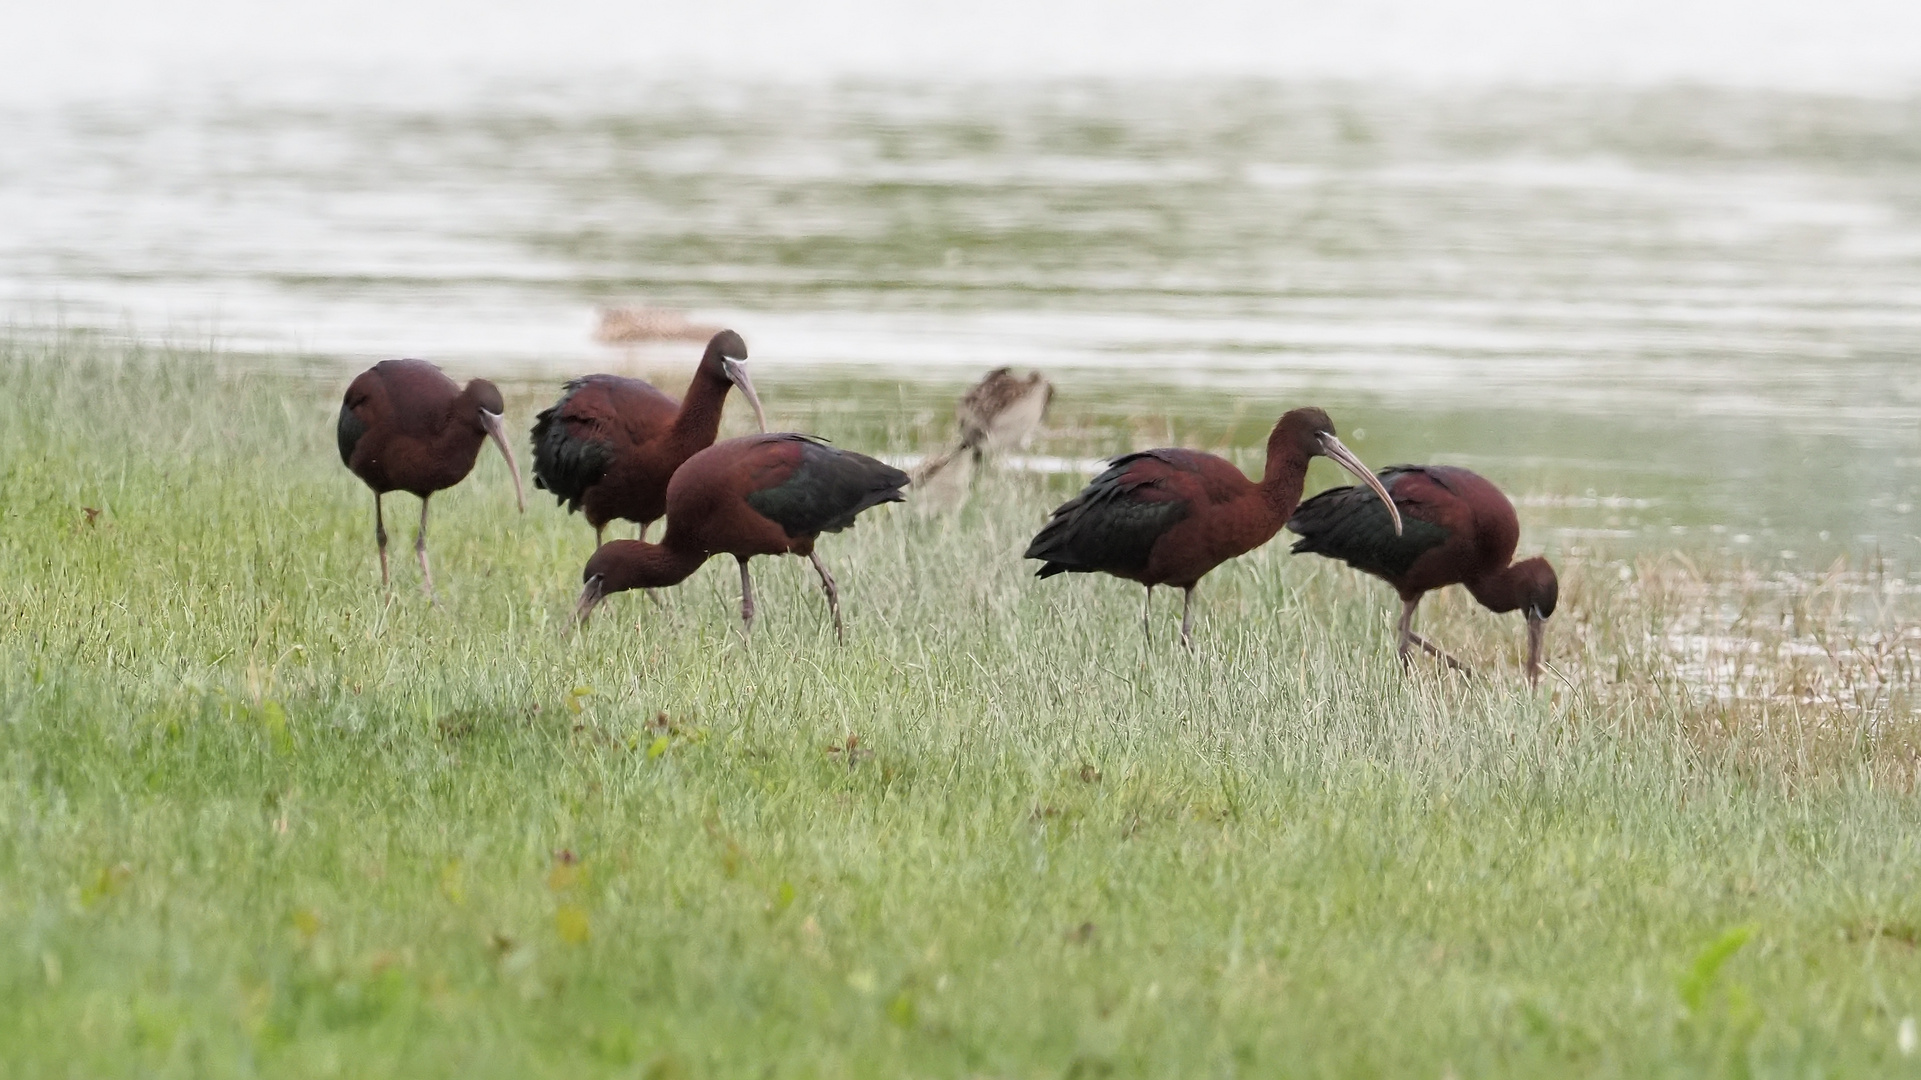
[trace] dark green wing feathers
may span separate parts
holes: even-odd
[[[571,511],[578,511],[587,488],[600,481],[613,460],[614,450],[607,437],[594,431],[593,418],[569,417],[567,410],[575,395],[588,386],[592,376],[568,381],[560,399],[551,407],[539,413],[532,431],[534,484],[537,488],[550,491]]]
[[[1077,495],[1056,509],[1023,557],[1045,561],[1035,576],[1043,578],[1066,572],[1136,572],[1146,567],[1156,540],[1189,515],[1189,502],[1160,491],[1152,480],[1139,480],[1128,475],[1137,463],[1149,458],[1175,465],[1153,450],[1118,457]]]
[[[1420,504],[1398,489],[1402,479],[1427,478],[1425,470],[1417,466],[1392,466],[1377,473],[1401,510],[1404,532],[1397,537],[1385,507],[1367,486],[1346,486],[1329,489],[1299,504],[1286,527],[1302,537],[1290,549],[1295,553],[1314,553],[1341,560],[1354,568],[1377,576],[1396,577],[1406,573],[1420,556],[1445,542],[1450,531],[1420,516]]]
[[[811,536],[849,528],[859,514],[880,503],[905,501],[901,489],[909,484],[908,474],[865,455],[834,448],[804,435],[785,436],[799,444],[799,461],[789,475],[779,484],[746,494],[746,501],[758,513],[780,525],[789,537]]]
[[[350,392],[340,411],[337,424],[337,442],[343,464],[351,468],[353,453],[359,441],[367,432],[368,426],[353,410],[358,403]]]

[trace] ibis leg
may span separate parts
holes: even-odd
[[[1471,675],[1471,669],[1465,664],[1439,648],[1418,634],[1411,634],[1412,642],[1420,647],[1431,655],[1445,662],[1447,666],[1464,674]]]
[[[1399,627],[1400,638],[1398,653],[1405,669],[1409,664],[1412,649],[1417,646],[1429,654],[1445,662],[1450,668],[1471,675],[1471,669],[1412,630],[1413,615],[1421,598],[1417,597],[1404,603],[1404,608]]]
[[[1151,646],[1151,629],[1150,625],[1151,603],[1153,585],[1147,585],[1143,609],[1142,623],[1144,638]]]
[[[1192,647],[1191,631],[1192,627],[1192,602],[1195,586],[1191,585],[1184,588],[1183,611],[1180,633],[1182,645],[1191,651]]]
[[[382,495],[375,493],[376,517],[376,536],[383,588],[390,586],[390,577],[387,550],[388,536],[384,526],[382,507]]]
[[[745,635],[750,636],[755,612],[752,584],[747,559],[741,557],[738,561],[740,566],[742,594],[741,611]]]
[[[429,498],[423,498],[420,524],[415,547],[418,560],[423,576],[423,590],[430,601],[437,603],[427,552],[426,539],[426,532],[429,504]]]
[[[820,577],[822,586],[828,601],[836,630],[837,642],[844,643],[844,630],[838,604],[838,594],[835,580],[824,564],[817,552],[810,552],[809,558]]]
[[[664,608],[664,604],[657,589],[642,589],[646,598],[658,608]],[[652,522],[643,522],[638,525],[636,539],[645,543]]]
[[[596,535],[595,546],[596,551],[604,544],[604,538],[605,524],[595,525]]]
[[[1402,614],[1398,626],[1398,640],[1397,653],[1405,671],[1410,663],[1410,655],[1415,639],[1412,627],[1415,612],[1421,598],[1417,596],[1412,599],[1405,600]]]

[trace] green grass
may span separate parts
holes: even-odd
[[[1567,681],[1529,696],[1517,675],[1520,628],[1450,596],[1423,610],[1426,628],[1489,670],[1473,683],[1395,667],[1385,587],[1273,544],[1205,581],[1196,654],[1174,647],[1177,598],[1163,597],[1144,649],[1136,587],[1105,579],[1031,580],[1021,545],[1071,481],[996,475],[958,518],[931,521],[892,507],[821,543],[842,584],[849,642],[838,648],[804,562],[757,562],[763,614],[751,644],[738,636],[733,565],[719,559],[655,606],[620,596],[584,637],[564,634],[591,530],[540,498],[518,517],[497,454],[436,504],[432,541],[443,606],[425,605],[399,529],[392,597],[379,591],[367,491],[338,465],[330,432],[340,381],[223,372],[216,358],[134,354],[72,341],[0,355],[0,1047],[7,1076],[627,1076],[1921,1075],[1897,1033],[1921,1008],[1921,835],[1913,709],[1899,672],[1869,705],[1692,692],[1652,639],[1691,610],[1771,603],[1733,567],[1572,560],[1549,644]],[[802,387],[784,387],[773,414],[867,450],[901,439],[886,422],[806,404]],[[523,427],[550,387],[510,387],[510,414]],[[1799,619],[1854,625],[1790,598]]]

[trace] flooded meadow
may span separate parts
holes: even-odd
[[[221,95],[0,112],[0,301],[18,333],[75,332],[192,345],[329,378],[385,355],[415,355],[537,389],[581,371],[614,369],[681,381],[696,348],[681,341],[612,349],[591,338],[600,308],[632,304],[743,331],[779,419],[795,426],[828,413],[902,456],[944,440],[954,393],[995,365],[1037,366],[1060,386],[1052,425],[1022,465],[1074,478],[1102,455],[1173,442],[1230,453],[1250,467],[1272,417],[1299,403],[1325,406],[1369,463],[1454,462],[1485,472],[1516,497],[1529,550],[1609,564],[1669,557],[1735,565],[1785,598],[1855,596],[1840,616],[1907,651],[1921,537],[1921,99],[1698,89],[1389,90],[1348,83],[1088,81],[1030,85],[861,83],[734,88],[555,81],[496,85],[455,98],[347,104]],[[1758,647],[1709,607],[1661,635],[1689,670],[1723,691],[1749,684],[1729,668]]]
[[[1902,1075],[1916,1069],[1921,929],[1921,96],[1662,87],[1392,87],[1355,81],[651,81],[574,77],[498,80],[422,96],[222,90],[0,106],[0,666],[0,938],[0,1057],[15,1075],[314,1076]],[[1034,442],[954,484],[822,539],[846,612],[845,641],[802,559],[756,559],[759,622],[741,632],[739,570],[718,558],[657,598],[613,596],[586,628],[572,623],[594,530],[515,478],[492,450],[433,506],[435,603],[409,555],[415,499],[393,495],[393,588],[383,590],[366,488],[338,464],[335,420],[348,375],[383,357],[416,356],[499,382],[508,423],[522,433],[570,375],[611,369],[683,388],[710,326],[739,330],[770,422],[908,466],[953,445],[955,396],[994,366],[1042,369],[1058,391]],[[1219,567],[1197,589],[1195,648],[1176,644],[1180,597],[1099,576],[1036,579],[1021,554],[1041,522],[1110,455],[1149,446],[1197,446],[1256,471],[1277,414],[1312,403],[1371,467],[1414,461],[1471,466],[1513,496],[1524,554],[1546,553],[1561,582],[1538,689],[1523,677],[1523,626],[1448,588],[1421,604],[1418,627],[1475,671],[1395,662],[1392,591],[1331,560],[1288,555],[1284,536]],[[610,309],[678,338],[609,346],[596,333]],[[751,430],[737,397],[722,434]],[[1316,463],[1308,491],[1345,480]]]

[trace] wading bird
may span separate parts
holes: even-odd
[[[955,407],[960,439],[953,448],[928,460],[915,474],[916,505],[933,510],[936,505],[925,502],[925,487],[939,478],[948,480],[940,502],[948,510],[964,501],[973,466],[998,453],[1024,447],[1037,431],[1055,392],[1053,386],[1039,371],[1016,377],[1010,368],[1002,367],[991,371],[965,393]]]
[[[1191,647],[1191,600],[1198,580],[1221,563],[1260,546],[1277,534],[1299,501],[1309,460],[1325,455],[1374,488],[1398,530],[1400,522],[1387,493],[1371,472],[1336,438],[1331,419],[1319,408],[1302,408],[1281,416],[1269,437],[1262,481],[1250,481],[1236,466],[1217,456],[1187,449],[1153,449],[1119,457],[1075,497],[1057,508],[1024,555],[1044,562],[1036,577],[1099,571],[1144,584],[1148,590],[1142,625],[1146,629],[1153,588],[1166,583],[1184,590],[1181,641]]]
[[[641,538],[664,512],[669,481],[684,461],[715,442],[727,392],[737,385],[755,413],[758,426],[765,432],[764,412],[746,367],[747,350],[743,338],[729,329],[712,336],[683,401],[676,400],[642,380],[606,374],[589,375],[568,382],[557,404],[539,414],[532,430],[535,487],[553,492],[570,511],[582,511],[595,531],[598,548],[607,523],[618,518],[639,523]]]
[[[1398,651],[1405,666],[1415,645],[1465,672],[1466,667],[1412,630],[1416,608],[1426,591],[1463,583],[1478,602],[1495,613],[1524,610],[1528,629],[1528,676],[1530,685],[1538,685],[1545,621],[1555,611],[1559,586],[1553,567],[1540,556],[1510,564],[1520,535],[1513,504],[1489,480],[1459,467],[1398,465],[1380,471],[1377,486],[1389,491],[1407,528],[1390,530],[1387,516],[1369,493],[1353,486],[1328,490],[1301,504],[1286,525],[1302,537],[1291,550],[1328,556],[1388,582],[1403,599]]]
[[[346,390],[337,423],[338,445],[343,463],[375,492],[376,532],[383,586],[390,581],[382,502],[385,493],[403,489],[422,499],[420,526],[415,547],[427,596],[434,596],[425,538],[430,494],[457,484],[472,471],[482,442],[491,435],[506,460],[515,485],[517,504],[524,513],[524,499],[519,472],[505,433],[502,396],[492,382],[475,378],[462,389],[432,363],[414,359],[385,360],[357,376]]]
[[[741,577],[743,622],[750,635],[755,609],[748,559],[757,555],[807,555],[820,577],[839,640],[843,635],[836,583],[813,547],[819,534],[849,528],[860,513],[881,503],[904,501],[901,489],[909,483],[907,474],[866,456],[834,448],[808,435],[777,432],[722,441],[691,456],[673,476],[666,494],[667,527],[660,544],[621,539],[601,546],[587,563],[575,617],[583,624],[595,606],[608,595],[632,589],[666,587],[683,581],[712,556],[728,553],[738,560]]]
[[[600,319],[593,336],[595,341],[607,345],[627,345],[670,340],[702,341],[711,338],[721,328],[692,322],[682,310],[640,306],[604,308],[600,310]]]

